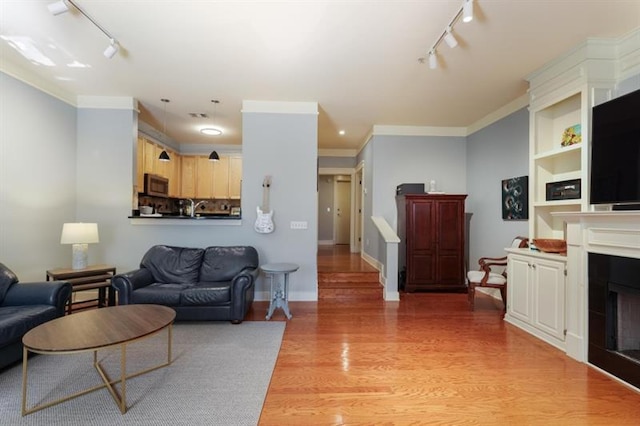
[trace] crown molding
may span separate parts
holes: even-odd
[[[488,126],[529,105],[529,94],[524,94],[495,111],[491,113],[467,127],[465,136],[470,135]]]
[[[318,157],[355,157],[359,151],[355,149],[318,149]]]
[[[14,64],[9,61],[0,60],[0,71],[32,87],[58,99],[70,105],[75,107],[77,99],[75,95],[43,79],[32,71]]]
[[[395,136],[467,136],[466,128],[462,127],[443,127],[421,126],[405,126],[383,125],[373,125],[372,136],[380,136],[384,135]]]

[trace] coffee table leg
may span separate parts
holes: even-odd
[[[23,347],[23,371],[22,394],[22,401],[21,410],[22,416],[25,416],[27,409],[26,410],[27,404],[26,400],[27,398],[27,371],[28,349],[25,347]]]

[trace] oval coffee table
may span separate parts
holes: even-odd
[[[143,304],[108,307],[72,314],[42,324],[26,333],[23,338],[23,373],[22,396],[22,416],[26,415],[100,389],[107,387],[123,414],[127,411],[126,398],[126,380],[169,365],[171,361],[172,324],[176,315],[173,309],[164,306]],[[93,363],[104,383],[51,402],[27,408],[27,376],[29,352],[50,355],[61,355],[79,353],[93,351]],[[129,375],[126,374],[126,348],[128,344],[152,336],[167,328],[167,362]],[[110,348],[120,345],[121,351],[120,380],[111,380],[103,369],[97,358],[98,350]],[[112,385],[121,383],[120,394]]]

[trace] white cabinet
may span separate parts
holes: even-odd
[[[566,257],[558,255],[535,252],[527,249],[508,249],[508,274],[507,313],[505,320],[525,330],[547,342],[564,350],[565,332],[565,281]]]

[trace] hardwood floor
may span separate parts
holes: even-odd
[[[640,425],[640,394],[501,320],[502,303],[485,295],[477,295],[476,311],[470,312],[465,293],[401,293],[401,301],[385,303],[381,300],[359,300],[304,302],[289,302],[293,318],[288,321],[280,352],[260,418],[260,425],[398,425],[419,424],[442,425]],[[268,302],[256,302],[248,320],[264,320]],[[318,270],[335,267],[330,259],[323,259],[322,250],[319,254]],[[358,259],[342,259],[338,255],[334,261],[360,264]],[[277,311],[272,320],[284,320],[282,313]]]

